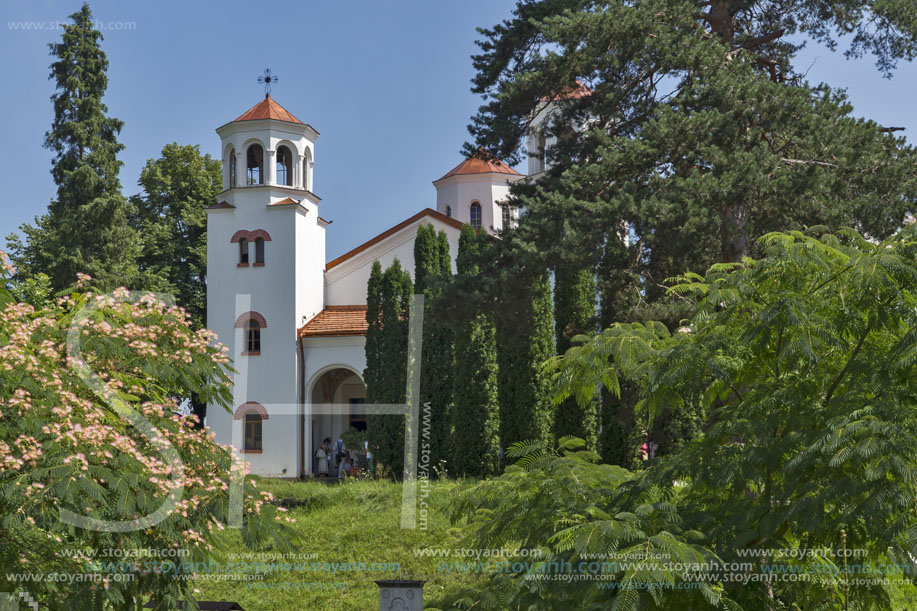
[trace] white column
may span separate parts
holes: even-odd
[[[276,150],[272,149],[266,151],[266,156],[264,161],[265,167],[265,177],[264,184],[276,185]]]
[[[304,184],[304,188],[314,193],[313,174],[313,170],[314,160],[311,155],[308,155],[306,161],[306,174]]]
[[[293,183],[294,187],[305,189],[305,175],[303,174],[303,170],[305,155],[296,155],[297,162],[294,165],[294,178]]]
[[[245,186],[247,181],[247,168],[246,157],[247,159],[246,151],[236,151],[236,165],[235,180],[236,184],[232,186],[238,187]]]

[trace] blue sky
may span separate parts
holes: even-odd
[[[327,230],[329,260],[426,207],[435,207],[435,191],[430,183],[461,161],[459,151],[467,136],[466,126],[481,100],[469,92],[477,26],[489,26],[511,15],[513,0],[446,0],[253,2],[92,1],[93,17],[105,27],[103,47],[110,61],[107,103],[110,114],[124,121],[121,178],[126,196],[139,192],[136,182],[143,164],[168,143],[199,144],[203,152],[219,157],[219,141],[214,129],[239,115],[264,97],[256,77],[269,66],[280,78],[271,95],[287,109],[322,133],[316,145],[315,190],[322,199],[322,216],[335,222]],[[51,119],[48,43],[59,38],[60,32],[20,23],[47,24],[64,19],[79,8],[80,1],[5,0],[0,6],[0,72],[3,145],[0,154],[4,185],[0,192],[0,238],[44,211],[56,191],[49,172],[51,153],[41,145]],[[803,51],[797,66],[808,70],[809,79],[847,88],[858,114],[888,125],[907,127],[906,136],[917,142],[915,107],[917,65],[902,63],[892,80],[882,79],[870,58],[850,62],[840,54],[814,46]]]

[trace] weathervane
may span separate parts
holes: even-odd
[[[275,75],[272,75],[270,68],[266,68],[263,75],[258,77],[258,84],[264,84],[265,90],[266,95],[269,95],[271,91],[271,85],[279,80],[279,77]]]

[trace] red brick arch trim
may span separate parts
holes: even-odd
[[[237,328],[244,328],[248,321],[253,320],[257,322],[260,328],[266,328],[267,326],[265,317],[258,312],[248,311],[239,316],[236,321],[234,327]]]
[[[265,420],[269,418],[268,412],[264,406],[256,402],[246,402],[237,408],[234,413],[234,420],[242,420],[248,412],[255,412],[261,415],[261,419]]]
[[[266,241],[272,241],[270,234],[265,230],[261,229],[257,229],[253,231],[243,230],[236,231],[231,238],[231,243],[236,243],[243,239],[253,242],[258,238],[262,238]]]

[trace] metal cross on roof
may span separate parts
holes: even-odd
[[[258,77],[259,84],[264,84],[265,88],[265,93],[270,94],[272,84],[278,82],[279,76],[273,75],[270,68],[266,68],[263,75]]]

